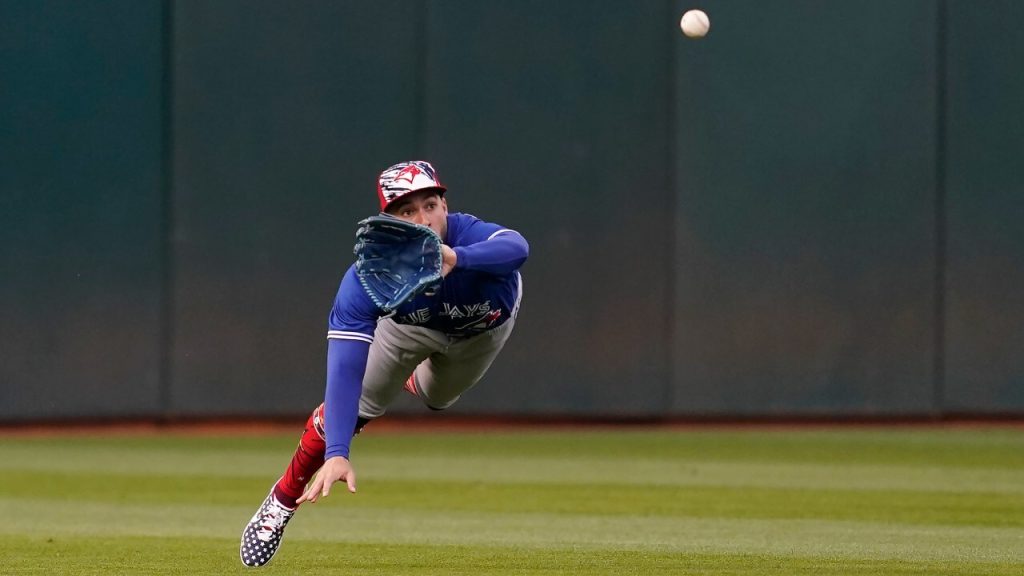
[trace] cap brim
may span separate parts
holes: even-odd
[[[438,195],[443,197],[447,190],[447,188],[443,186],[430,186],[407,192],[395,198],[382,207],[382,211],[386,212],[389,207],[403,199],[415,194],[423,192],[433,191],[438,193]]]

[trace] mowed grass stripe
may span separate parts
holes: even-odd
[[[781,557],[761,554],[661,553],[646,551],[604,551],[565,549],[538,550],[499,546],[438,546],[399,544],[325,543],[313,541],[288,542],[286,551],[259,572],[263,574],[297,574],[386,576],[416,574],[426,576],[493,576],[524,573],[534,576],[560,576],[566,574],[637,576],[653,574],[693,575],[724,574],[784,574],[788,576],[846,575],[851,576],[969,575],[1016,576],[1020,566],[1010,563],[973,563],[959,567],[943,561],[911,561],[899,559],[868,559]],[[101,538],[97,537],[75,538],[10,537],[0,541],[0,557],[4,557],[4,573],[9,575],[92,574],[156,574],[197,576],[212,575],[252,574],[252,570],[240,566],[234,554],[232,539],[187,537],[174,539],[138,537]]]
[[[451,455],[444,457],[406,456],[399,459],[377,452],[356,457],[360,477],[371,481],[383,479],[466,481],[502,483],[513,482],[537,482],[593,484],[760,487],[853,490],[898,490],[1024,494],[1024,470],[970,468],[966,469],[891,465],[864,465],[837,463],[801,464],[747,463],[637,459],[629,462],[626,474],[607,475],[608,460],[599,458],[471,456]],[[243,455],[124,452],[102,452],[88,458],[79,451],[70,456],[53,454],[54,458],[40,459],[33,454],[0,449],[0,471],[22,471],[38,473],[62,472],[170,476],[205,475],[229,478],[248,477],[264,480],[282,472],[289,452],[273,455]]]
[[[580,430],[453,433],[375,433],[371,425],[353,444],[356,457],[385,453],[393,457],[492,457],[497,454],[509,458],[602,458],[608,463],[641,460],[762,463],[787,463],[919,466],[927,468],[1024,470],[1024,428],[854,429],[696,429],[673,431],[625,428],[613,432]],[[151,456],[155,459],[182,453],[200,459],[210,455],[231,462],[265,462],[269,456],[280,466],[294,448],[302,429],[298,424],[294,434],[225,437],[170,434],[163,436],[79,436],[68,438],[0,437],[0,453],[20,461],[35,461],[40,451],[69,462],[84,461],[75,455],[87,454],[115,466],[120,455]]]
[[[1024,527],[1024,494],[950,493],[870,490],[866,491],[698,486],[647,486],[584,484],[463,482],[449,481],[405,481],[364,479],[358,495],[348,496],[339,491],[347,507],[397,507],[426,510],[475,510],[489,512],[548,512],[558,514],[584,514],[744,518],[775,518],[798,519],[823,518],[901,523]],[[0,494],[9,498],[45,498],[57,500],[117,503],[216,503],[232,504],[259,503],[271,482],[221,477],[85,474],[5,472]]]
[[[726,441],[715,443],[705,438],[709,433],[682,432],[673,439],[681,453],[673,457],[642,455],[648,444],[644,435],[627,432],[624,437],[640,445],[637,449],[599,450],[610,443],[580,443],[603,437],[590,433],[526,433],[523,438],[438,436],[433,444],[421,435],[370,437],[354,455],[360,478],[371,479],[494,482],[756,487],[807,489],[1024,493],[1024,448],[1002,429],[987,435],[968,429],[966,440],[954,430],[935,430],[918,434],[896,433],[899,438],[908,437],[911,446],[929,445],[934,463],[869,463],[844,451],[820,456],[816,462],[762,460],[777,453],[779,460],[794,459],[787,451],[793,443],[803,445],[824,435],[826,446],[850,440],[850,431],[837,432],[838,438],[815,431],[776,432],[771,447],[764,446],[764,439],[751,438],[746,461],[715,459],[737,448],[731,444],[734,433],[725,434]],[[107,472],[120,475],[205,476],[267,478],[280,474],[294,447],[295,438],[274,436],[253,445],[253,439],[212,439],[208,442],[193,437],[133,439],[114,438],[104,445],[96,439],[30,439],[24,443],[0,438],[0,469],[46,472]],[[978,466],[978,458],[947,460],[963,446],[987,455],[991,467]],[[892,446],[874,455],[881,461],[890,461],[895,453],[913,461],[905,449]],[[688,457],[695,439],[710,446],[708,451]],[[617,461],[627,463],[624,474],[608,475],[606,470]],[[882,442],[872,430],[860,434],[875,445],[892,445],[891,441]],[[653,446],[669,444],[662,433],[649,433]],[[993,446],[976,450],[975,442],[992,435]],[[538,448],[536,454],[520,455],[524,447]],[[822,450],[819,446],[800,455],[805,458]],[[551,454],[552,446],[558,447],[558,455]],[[535,443],[543,438],[543,450]],[[410,445],[422,448],[410,453]]]
[[[569,515],[517,513],[448,512],[379,508],[364,509],[320,505],[302,510],[289,525],[285,550],[296,542],[319,541],[329,551],[333,545],[343,543],[449,546],[509,546],[532,550],[554,549],[646,551],[672,553],[762,554],[771,556],[901,560],[929,562],[942,560],[963,563],[1016,563],[1024,569],[1024,534],[1018,529],[936,526],[902,526],[890,524],[817,520],[747,520]],[[0,526],[0,533],[58,539],[87,537],[146,536],[167,538],[200,537],[235,539],[227,553],[237,553],[237,536],[252,510],[236,506],[71,504],[37,500],[0,501],[0,511],[17,515],[19,522]]]
[[[457,455],[444,458],[407,456],[399,459],[371,454],[358,458],[362,479],[387,479],[467,481],[502,483],[543,482],[580,484],[749,487],[847,490],[895,490],[1024,494],[1024,470],[972,468],[966,469],[935,467],[833,463],[809,464],[744,463],[691,460],[634,459],[618,474],[608,474],[608,459],[583,457],[464,457]]]

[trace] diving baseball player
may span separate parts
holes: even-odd
[[[403,389],[419,398],[429,408],[440,411],[452,405],[485,374],[513,331],[522,295],[522,282],[519,270],[528,257],[528,242],[518,232],[467,214],[449,213],[444,188],[430,163],[423,161],[401,162],[381,172],[378,182],[379,201],[382,212],[432,230],[441,239],[441,284],[418,294],[388,313],[367,293],[372,289],[352,265],[343,277],[329,317],[325,402],[312,412],[292,460],[241,534],[240,557],[244,565],[254,567],[266,565],[278,550],[285,528],[300,503],[328,496],[333,483],[344,480],[350,493],[356,491],[356,474],[349,460],[351,439],[366,423],[383,415],[391,402]]]

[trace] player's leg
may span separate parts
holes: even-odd
[[[285,528],[298,506],[296,500],[303,492],[308,482],[323,464],[326,448],[324,422],[324,406],[321,402],[308,419],[303,433],[283,476],[279,479],[243,531],[240,547],[240,558],[245,565],[253,567],[261,566],[269,562],[279,548]],[[361,419],[357,422],[356,433],[366,421]]]
[[[240,546],[240,558],[246,566],[259,567],[270,561],[279,548],[286,527],[297,507],[295,500],[300,496],[307,482],[323,464],[325,451],[325,436],[323,424],[323,404],[319,404],[307,420],[306,426],[284,475],[279,479],[243,531]]]
[[[361,423],[382,416],[403,388],[412,371],[430,355],[445,348],[449,342],[448,338],[437,331],[410,325],[400,325],[389,319],[378,321],[374,337],[374,341],[370,348],[360,401],[359,414]]]
[[[442,410],[454,404],[461,396],[482,378],[505,345],[513,330],[520,308],[523,292],[522,277],[517,274],[518,291],[509,320],[497,328],[470,338],[452,341],[448,346],[432,354],[419,365],[406,384],[406,389],[420,398],[431,409]]]
[[[454,341],[445,349],[432,354],[417,367],[410,383],[415,389],[416,394],[429,407],[438,411],[447,408],[458,400],[462,394],[476,384],[485,374],[504,346],[514,329],[515,316],[497,328],[467,339]]]
[[[273,492],[278,501],[285,506],[293,509],[297,506],[296,501],[302,494],[306,485],[323,463],[326,449],[323,414],[324,406],[322,402],[312,413],[308,419],[303,433],[291,460],[284,473],[275,486]]]

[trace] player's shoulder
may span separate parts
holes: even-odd
[[[448,225],[449,229],[465,229],[479,222],[484,222],[481,219],[471,214],[462,212],[452,212],[448,214]]]
[[[379,316],[380,312],[362,287],[354,263],[347,270],[343,277],[334,301],[334,308],[338,310],[349,310],[361,316]]]
[[[506,229],[501,225],[486,221],[468,213],[449,213],[448,218],[448,245],[456,246],[465,243],[475,243],[486,239],[497,231]]]
[[[359,282],[353,264],[346,272],[340,284],[331,309],[328,322],[329,327],[328,338],[357,339],[371,342],[377,319],[381,316],[381,312],[365,292]]]

